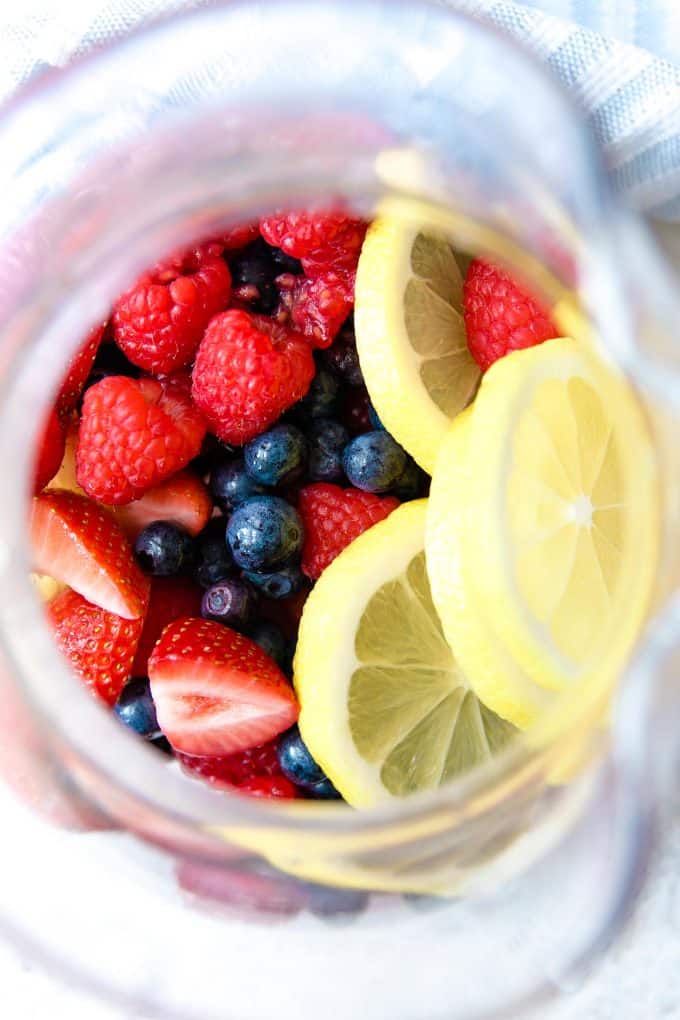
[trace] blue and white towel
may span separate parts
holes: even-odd
[[[564,85],[578,97],[601,144],[614,185],[633,207],[664,219],[680,221],[680,0],[535,0],[522,4],[499,0],[438,0],[488,20],[524,43],[552,68]],[[168,12],[201,5],[204,0],[61,0],[27,0],[20,6],[0,12],[0,99],[6,97],[20,84],[49,67],[65,65],[73,57]]]

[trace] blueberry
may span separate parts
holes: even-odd
[[[275,572],[267,572],[245,571],[244,576],[265,596],[271,599],[277,600],[286,598],[298,592],[304,585],[304,576],[297,565],[288,565]]]
[[[278,275],[286,274],[299,275],[304,275],[304,270],[302,264],[299,260],[289,255],[279,248],[273,247],[271,250],[271,257],[277,270]]]
[[[253,480],[247,473],[242,459],[238,459],[219,464],[213,469],[210,480],[210,490],[216,504],[226,513],[230,512],[250,497],[262,494],[266,491],[264,487]]]
[[[291,408],[290,417],[297,421],[306,422],[316,418],[333,417],[338,410],[340,385],[339,381],[335,374],[317,360],[317,370],[306,396]]]
[[[307,795],[313,799],[334,800],[343,800],[342,796],[333,785],[330,779],[326,778],[310,787],[306,788]]]
[[[335,482],[343,478],[342,451],[349,441],[349,434],[346,428],[338,422],[327,419],[319,419],[312,422],[307,432],[309,444],[308,476],[311,481]]]
[[[307,460],[307,442],[301,431],[293,425],[282,424],[254,438],[244,448],[244,462],[246,472],[252,480],[262,486],[286,485],[298,479],[303,473]]]
[[[373,430],[386,431],[384,426],[375,409],[371,402],[368,407],[368,415],[369,421]]]
[[[169,756],[174,756],[174,752],[172,747],[166,737],[162,734],[150,739],[150,744],[160,752]]]
[[[211,519],[203,530],[194,541],[195,557],[193,572],[193,577],[201,587],[208,588],[220,581],[232,576],[237,572],[226,539],[226,520],[222,517],[216,517]]]
[[[141,374],[140,370],[129,361],[118,346],[112,343],[102,343],[99,348],[84,388],[83,392],[103,379],[112,376],[125,376],[136,378]]]
[[[304,535],[302,522],[296,510],[280,497],[268,495],[250,497],[238,506],[229,519],[227,530],[227,538],[234,560],[241,569],[268,572],[273,571],[297,557],[301,551]]]
[[[173,576],[190,571],[194,562],[194,547],[192,538],[185,529],[168,521],[159,520],[151,523],[141,531],[135,542],[134,550],[137,561],[146,573],[156,576]]]
[[[160,734],[155,707],[150,689],[149,680],[145,677],[138,677],[129,681],[123,689],[113,709],[114,713],[124,724],[137,733],[146,738],[151,738]]]
[[[277,664],[282,669],[286,669],[288,657],[287,643],[284,636],[279,627],[268,621],[259,621],[248,628],[248,636],[260,646]]]
[[[295,726],[279,737],[277,745],[277,753],[281,771],[293,782],[304,789],[309,789],[325,781],[327,777],[312,756],[302,739],[297,726]]]
[[[366,387],[356,387],[347,389],[343,399],[340,417],[352,436],[357,435],[372,429],[369,417],[369,409],[370,401]]]
[[[407,456],[406,466],[397,480],[391,492],[402,501],[407,501],[415,499],[423,494],[426,477],[425,474],[411,457]]]
[[[204,438],[200,452],[190,463],[190,468],[202,478],[208,477],[214,469],[225,462],[229,455],[234,453],[233,448],[226,444],[221,443],[216,437],[209,433]]]
[[[201,613],[202,617],[224,624],[237,630],[244,630],[254,617],[257,598],[255,591],[248,582],[238,578],[232,578],[220,581],[205,591],[201,604]]]
[[[364,911],[368,903],[369,893],[361,890],[336,888],[314,883],[305,883],[307,894],[307,904],[310,912],[320,917],[328,918],[355,915]]]
[[[347,446],[343,453],[343,468],[347,477],[352,485],[362,490],[377,493],[383,493],[391,490],[406,467],[407,456],[404,450],[386,431],[371,431],[355,437]]]
[[[343,326],[339,334],[330,347],[323,351],[322,357],[326,365],[350,386],[363,386],[364,380],[359,361],[354,334],[353,322],[351,318]]]
[[[267,315],[272,314],[279,302],[279,293],[274,281],[284,271],[277,266],[272,255],[272,250],[263,239],[259,238],[250,244],[232,260],[230,265],[234,289],[241,292],[242,299],[246,300],[254,312]]]

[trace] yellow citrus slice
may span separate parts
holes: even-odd
[[[474,688],[490,707],[523,728],[535,720],[548,692],[564,692],[591,675],[614,676],[628,656],[644,621],[656,567],[658,532],[657,478],[652,446],[640,408],[625,381],[593,353],[571,339],[557,339],[499,360],[485,375],[474,404],[463,423],[451,429],[441,448],[433,478],[427,529],[427,563],[434,599],[446,634]]]
[[[431,230],[423,231],[397,216],[378,217],[368,230],[359,262],[355,294],[355,329],[361,366],[371,399],[384,425],[428,473],[432,472],[439,447],[453,418],[471,401],[479,382],[480,372],[468,350],[462,313],[462,274],[460,264],[445,236]]]
[[[479,702],[445,638],[431,598],[425,563],[424,546],[427,500],[406,503],[353,542],[323,573],[304,606],[294,666],[294,681],[301,707],[300,731],[312,754],[347,801],[354,806],[369,806],[417,791],[431,789],[489,759],[513,734],[515,729]]]

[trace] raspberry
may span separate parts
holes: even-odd
[[[259,237],[259,224],[256,222],[254,223],[239,224],[224,232],[219,239],[224,249],[229,251],[244,247]]]
[[[379,497],[373,494],[354,489],[342,489],[337,485],[326,483],[316,483],[299,490],[298,509],[305,528],[305,541],[302,553],[302,571],[312,579],[317,579],[325,568],[356,538],[373,525],[386,518],[400,503],[395,497]]]
[[[78,482],[88,495],[100,502],[113,505],[129,503],[177,472],[199,453],[205,433],[205,423],[191,401],[189,376],[179,374],[159,381],[148,377],[135,380],[122,376],[109,376],[87,390],[83,403],[76,458]]]
[[[270,245],[281,248],[286,254],[301,260],[306,277],[315,277],[331,270],[355,271],[367,226],[363,221],[338,212],[322,212],[294,211],[286,213],[279,213],[261,220],[260,225],[261,234]]]
[[[104,332],[105,324],[100,324],[91,330],[82,346],[76,352],[71,359],[57,398],[57,411],[61,417],[69,414],[77,405],[93,366]]]
[[[261,433],[307,392],[314,373],[314,363],[309,346],[302,337],[268,319],[239,310],[230,310],[212,320],[199,347],[194,365],[192,392],[195,403],[205,416],[211,431],[226,443],[241,445]]]
[[[282,310],[288,310],[292,327],[305,336],[314,348],[325,348],[331,345],[353,308],[355,276],[354,272],[339,272],[328,270],[313,279],[302,277],[283,277],[278,281],[282,291]],[[285,286],[289,280],[291,285]]]
[[[537,345],[559,334],[546,309],[499,268],[481,259],[474,259],[470,264],[464,284],[463,297],[463,310],[469,350],[482,371],[486,370],[497,360],[512,351]]]
[[[187,253],[172,256],[145,274],[116,303],[113,316],[114,337],[118,345],[132,363],[151,373],[169,373],[185,366],[191,361],[208,323],[213,316],[227,307],[232,289],[229,269],[219,253],[221,247],[207,244]]]
[[[257,747],[223,756],[196,756],[179,753],[177,756],[184,768],[193,774],[201,776],[205,780],[214,784],[226,783],[237,786],[256,777],[269,777],[281,775],[277,753],[277,742],[275,738]]]
[[[56,411],[52,408],[45,423],[38,447],[38,456],[34,471],[34,493],[38,494],[52,479],[58,471],[61,465],[65,450],[65,430]]]

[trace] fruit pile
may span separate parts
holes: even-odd
[[[369,402],[358,359],[353,328],[354,277],[366,227],[360,220],[337,212],[275,216],[171,256],[148,270],[115,304],[109,321],[93,330],[71,363],[46,425],[36,467],[30,528],[35,576],[50,597],[46,611],[57,644],[81,680],[131,728],[177,759],[192,776],[255,796],[334,798],[340,796],[308,752],[297,728],[298,703],[290,682],[299,618],[309,590],[326,566],[360,533],[424,491],[425,475],[382,427]]]
[[[618,376],[582,342],[562,338],[550,312],[496,265],[457,254],[442,235],[385,215],[369,225],[338,211],[280,213],[170,256],[150,269],[116,302],[109,321],[93,330],[72,362],[44,429],[37,466],[30,527],[34,568],[57,645],[83,683],[129,727],[177,760],[190,777],[255,797],[337,799],[362,807],[435,786],[489,759],[554,704],[559,693],[620,669],[643,621],[655,563],[656,503],[653,456],[636,403]]]

